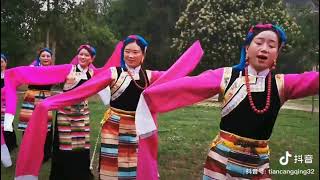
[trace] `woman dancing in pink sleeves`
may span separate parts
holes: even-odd
[[[319,90],[319,72],[308,72],[301,74],[273,74],[272,71],[275,67],[279,53],[286,41],[286,36],[284,31],[278,26],[270,24],[258,24],[251,28],[246,38],[241,54],[241,62],[238,66],[221,68],[214,70],[209,70],[195,77],[185,77],[152,87],[144,91],[140,101],[141,107],[137,109],[137,129],[143,129],[144,122],[153,122],[153,119],[146,119],[145,112],[154,113],[161,112],[165,112],[196,103],[218,94],[223,95],[220,126],[220,131],[213,141],[204,166],[203,176],[203,180],[243,178],[252,179],[272,179],[268,172],[269,166],[269,140],[280,108],[284,102],[288,100],[317,94]],[[148,129],[144,129],[143,134],[147,134],[156,130],[154,125]],[[141,116],[138,112],[144,112]]]
[[[156,71],[144,70],[141,66],[145,59],[148,43],[141,36],[135,35],[131,35],[124,39],[121,48],[121,55],[117,58],[119,63],[119,67],[110,67],[106,66],[92,78],[80,86],[70,91],[48,98],[37,106],[29,124],[21,144],[21,149],[18,156],[16,172],[16,179],[37,179],[41,165],[41,159],[43,155],[44,136],[47,130],[45,126],[48,119],[47,111],[57,109],[82,101],[88,97],[93,95],[108,86],[111,88],[110,108],[106,109],[102,123],[101,132],[101,147],[100,152],[99,175],[99,179],[146,179],[150,180],[158,178],[157,165],[157,147],[155,143],[153,151],[147,152],[150,154],[142,153],[142,149],[149,147],[141,146],[136,134],[135,121],[135,112],[140,95],[144,89],[150,88],[154,84],[160,84],[175,79],[183,77],[192,71],[201,59],[203,52],[199,42],[194,43],[177,61],[177,62],[166,71]],[[145,163],[140,163],[146,156],[151,158],[149,162],[152,166],[140,168]],[[149,171],[150,167],[154,171]]]
[[[57,113],[55,123],[53,144],[52,162],[50,175],[50,179],[75,179],[84,178],[88,179],[93,177],[89,169],[90,155],[90,140],[89,136],[90,132],[89,123],[89,110],[87,101],[83,100],[82,102],[61,108]],[[6,130],[11,127],[6,122],[12,122],[15,111],[16,99],[16,88],[22,84],[32,84],[32,87],[44,87],[53,84],[64,82],[63,91],[66,92],[79,86],[91,78],[96,70],[95,68],[89,67],[92,63],[96,54],[95,49],[89,45],[81,45],[77,51],[77,60],[76,64],[54,66],[32,67],[23,67],[13,68],[7,71],[6,70],[5,85],[5,90],[9,95],[6,100],[8,105],[6,110],[4,128]],[[47,148],[51,149],[52,145],[50,144]],[[39,102],[32,108],[35,108],[40,102]],[[51,122],[51,115],[49,115],[49,119]],[[44,153],[46,158],[46,148]],[[46,49],[47,55],[50,55]],[[29,155],[34,154],[31,151]],[[44,145],[47,146],[47,141]]]

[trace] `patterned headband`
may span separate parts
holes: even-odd
[[[85,49],[88,50],[88,51],[93,58],[96,54],[96,52],[95,48],[87,44],[83,44],[85,45],[81,45],[77,50],[78,54],[79,53],[81,49]]]
[[[287,37],[285,31],[279,26],[271,24],[258,24],[256,25],[251,27],[246,37],[244,44],[241,49],[240,59],[240,63],[232,67],[235,69],[241,71],[245,68],[246,58],[246,46],[249,45],[255,36],[254,31],[257,30],[274,30],[277,34],[279,38],[280,42],[279,51],[284,47],[287,41]]]
[[[250,44],[254,36],[254,30],[266,30],[271,29],[275,31],[278,34],[281,46],[280,45],[279,49],[286,45],[287,39],[286,34],[283,29],[279,26],[271,24],[258,24],[256,25],[251,27],[246,37],[245,45],[246,43],[246,45]]]
[[[138,35],[129,35],[124,41],[124,42],[130,39],[138,40],[139,41],[146,47],[148,46],[148,43],[147,42],[142,36]]]

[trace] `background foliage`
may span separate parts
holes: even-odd
[[[281,57],[278,70],[285,72],[300,72],[318,65],[319,57],[319,11],[319,0],[262,0],[258,1],[254,0],[243,1],[237,0],[79,0],[1,0],[1,51],[9,57],[9,66],[29,65],[35,57],[37,50],[43,47],[53,48],[56,64],[68,63],[75,54],[80,44],[88,43],[97,48],[97,57],[94,64],[99,67],[103,65],[106,59],[111,53],[117,41],[131,34],[139,34],[145,37],[150,43],[145,66],[151,69],[158,69],[163,70],[169,67],[176,59],[194,40],[199,39],[205,51],[205,55],[197,69],[196,73],[212,68],[232,65],[238,62],[241,44],[250,26],[259,22],[270,22],[278,24],[284,27],[288,34],[289,43]]]

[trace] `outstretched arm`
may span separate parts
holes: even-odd
[[[101,90],[110,85],[110,84],[113,80],[112,77],[112,71],[109,69],[105,69],[105,71],[99,73],[94,76],[89,80],[80,86],[70,91],[65,92],[61,94],[55,95],[47,98],[40,103],[42,107],[46,106],[46,109],[50,110],[54,110],[62,107],[71,105],[80,102],[93,95],[97,93]]]
[[[319,93],[319,72],[304,72],[306,73],[298,74],[288,74],[284,75],[284,100],[295,99],[304,97],[314,95]]]
[[[146,90],[143,94],[149,107],[151,112],[165,112],[169,111],[186,106],[199,102],[215,95],[220,92],[220,85],[223,73],[223,68],[215,70],[209,70],[197,76],[191,77],[185,77],[152,87]]]
[[[152,71],[153,77],[151,80],[151,84],[148,88],[168,82],[185,76],[192,72],[197,65],[200,61],[204,53],[200,43],[199,41],[196,41],[184,52],[168,70],[164,71]]]
[[[37,178],[42,163],[43,153],[43,148],[45,141],[47,130],[48,111],[77,103],[84,100],[88,97],[95,94],[102,89],[109,85],[113,81],[111,72],[110,68],[94,76],[89,80],[80,86],[70,91],[60,94],[49,97],[44,100],[37,105],[32,115],[27,128],[23,137],[18,156],[16,170],[16,177],[22,179],[30,177]]]
[[[15,112],[16,114],[17,96],[16,91],[19,86],[23,84],[46,85],[50,84],[54,84],[64,82],[69,72],[71,71],[72,65],[59,65],[55,66],[49,66],[37,67],[23,66],[9,69],[5,71],[5,89],[6,93],[5,98],[6,102],[5,125],[11,124],[14,118]],[[10,127],[5,126],[4,129],[7,131],[13,131]]]

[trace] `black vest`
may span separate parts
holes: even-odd
[[[110,102],[110,106],[115,108],[127,111],[136,111],[137,105],[141,94],[143,90],[137,87],[133,81],[132,79],[130,83],[130,84],[120,96],[114,100]],[[136,80],[136,82],[139,86],[144,87],[146,83],[149,85],[149,82],[146,71],[140,69],[139,74],[140,79],[138,80]],[[117,67],[117,75],[118,73],[117,81],[122,71],[123,70],[119,67]],[[144,77],[143,79],[144,76],[147,77],[147,82],[145,82]],[[128,78],[132,78],[129,76],[125,77]]]
[[[245,97],[240,104],[236,107],[228,114],[221,119],[220,125],[220,129],[233,133],[240,136],[255,139],[262,140],[266,140],[270,138],[277,116],[281,106],[280,101],[279,95],[276,83],[275,77],[276,76],[272,75],[271,87],[271,92],[270,107],[268,111],[263,114],[256,114],[252,109],[249,102],[248,96]],[[251,92],[253,101],[257,109],[262,109],[265,107],[267,94],[267,85],[268,79],[266,76],[265,81],[265,92]],[[232,73],[230,81],[227,86],[225,92],[229,89],[232,84],[239,76],[239,72],[232,68]]]

